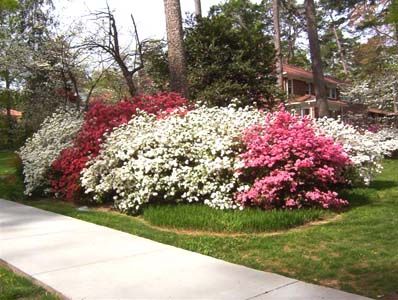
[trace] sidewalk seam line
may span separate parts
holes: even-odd
[[[262,293],[258,294],[248,298],[245,299],[247,300],[251,300],[256,298],[262,295],[264,295],[268,294],[272,292],[283,288],[297,283],[301,281],[298,280],[294,280],[293,282],[290,282],[286,284],[282,285],[268,291],[266,291]]]

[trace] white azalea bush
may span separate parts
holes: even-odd
[[[397,151],[398,151],[398,128],[389,128],[385,127],[387,128],[383,128],[375,133],[374,134],[374,139],[375,139],[379,142],[385,153],[387,157],[388,156],[393,153]]]
[[[108,135],[101,149],[99,156],[89,163],[87,168],[82,171],[81,181],[86,193],[90,193],[95,201],[100,202],[108,197],[113,197],[115,207],[124,212],[135,213],[145,204],[153,201],[176,202],[201,202],[212,207],[221,209],[238,208],[233,200],[233,196],[238,187],[238,176],[234,173],[238,166],[238,155],[241,151],[242,144],[239,138],[243,130],[249,126],[259,122],[263,117],[262,113],[257,110],[249,108],[244,109],[226,108],[208,108],[202,107],[188,112],[183,116],[176,114],[164,119],[157,119],[152,116],[142,114],[133,119],[127,124],[121,126]]]
[[[349,155],[354,165],[354,171],[357,178],[352,179],[358,179],[367,185],[368,185],[375,175],[382,170],[382,165],[381,163],[384,157],[390,155],[392,151],[398,148],[398,140],[392,131],[380,131],[379,133],[375,133],[368,131],[361,131],[348,124],[344,124],[341,120],[337,120],[329,118],[322,118],[315,121],[320,133],[333,137],[337,142],[341,143]]]
[[[58,110],[50,116],[46,118],[39,129],[31,138],[27,139],[23,147],[21,147],[18,153],[22,160],[25,185],[25,194],[30,195],[37,189],[45,190],[49,186],[48,175],[52,162],[57,158],[61,151],[71,145],[83,122],[83,114],[72,107]]]

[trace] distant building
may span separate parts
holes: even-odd
[[[318,117],[318,109],[316,106],[316,101],[313,80],[313,73],[302,68],[285,64],[283,66],[283,86],[288,98],[288,106],[297,113],[303,116],[308,115],[312,117]],[[329,76],[325,76],[325,82],[328,99],[329,111],[330,109],[330,115],[335,117],[343,114],[345,108],[349,105],[340,99],[339,85],[345,83]]]
[[[312,117],[318,117],[318,109],[316,106],[316,101],[313,83],[313,73],[302,68],[286,64],[283,64],[283,88],[288,98],[288,106],[290,109],[303,116],[308,115]],[[355,104],[349,103],[340,98],[339,86],[348,84],[345,82],[329,76],[325,76],[325,82],[328,99],[329,112],[332,117],[351,115],[355,115],[367,118],[369,120],[377,120],[382,118],[398,116],[398,114],[396,113],[369,107],[363,104]]]
[[[20,119],[22,116],[22,112],[15,110],[11,109],[10,112],[12,117],[17,118],[15,119]],[[7,110],[5,109],[1,109],[0,112],[0,114],[6,116],[7,114]]]

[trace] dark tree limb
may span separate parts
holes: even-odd
[[[115,17],[107,3],[107,7],[105,11],[100,11],[90,14],[98,21],[102,21],[104,22],[100,25],[105,35],[101,41],[98,41],[94,36],[89,38],[83,43],[80,46],[91,50],[98,49],[111,57],[113,61],[117,64],[125,80],[130,96],[136,95],[137,91],[133,78],[136,73],[144,67],[142,51],[142,43],[139,38],[137,27],[133,15],[131,17],[133,25],[135,42],[136,47],[135,51],[129,53],[122,49],[120,43],[118,30]],[[131,56],[133,58],[133,62],[129,64],[128,60]]]

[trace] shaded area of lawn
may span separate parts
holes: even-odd
[[[165,243],[169,244],[261,270],[278,273],[306,281],[373,297],[390,294],[398,291],[398,160],[387,160],[384,164],[385,168],[383,172],[369,188],[357,188],[343,193],[352,203],[351,208],[341,215],[339,219],[329,223],[286,232],[275,236],[265,236],[253,234],[231,237],[204,234],[195,236],[162,231],[150,227],[135,217],[131,217],[108,211],[96,211],[80,212],[70,204],[52,200],[24,201],[26,204],[113,228]]]
[[[55,300],[60,298],[50,293],[41,287],[38,286],[28,279],[22,276],[16,274],[8,268],[4,266],[0,265],[0,300],[15,300],[19,299],[30,300]]]

